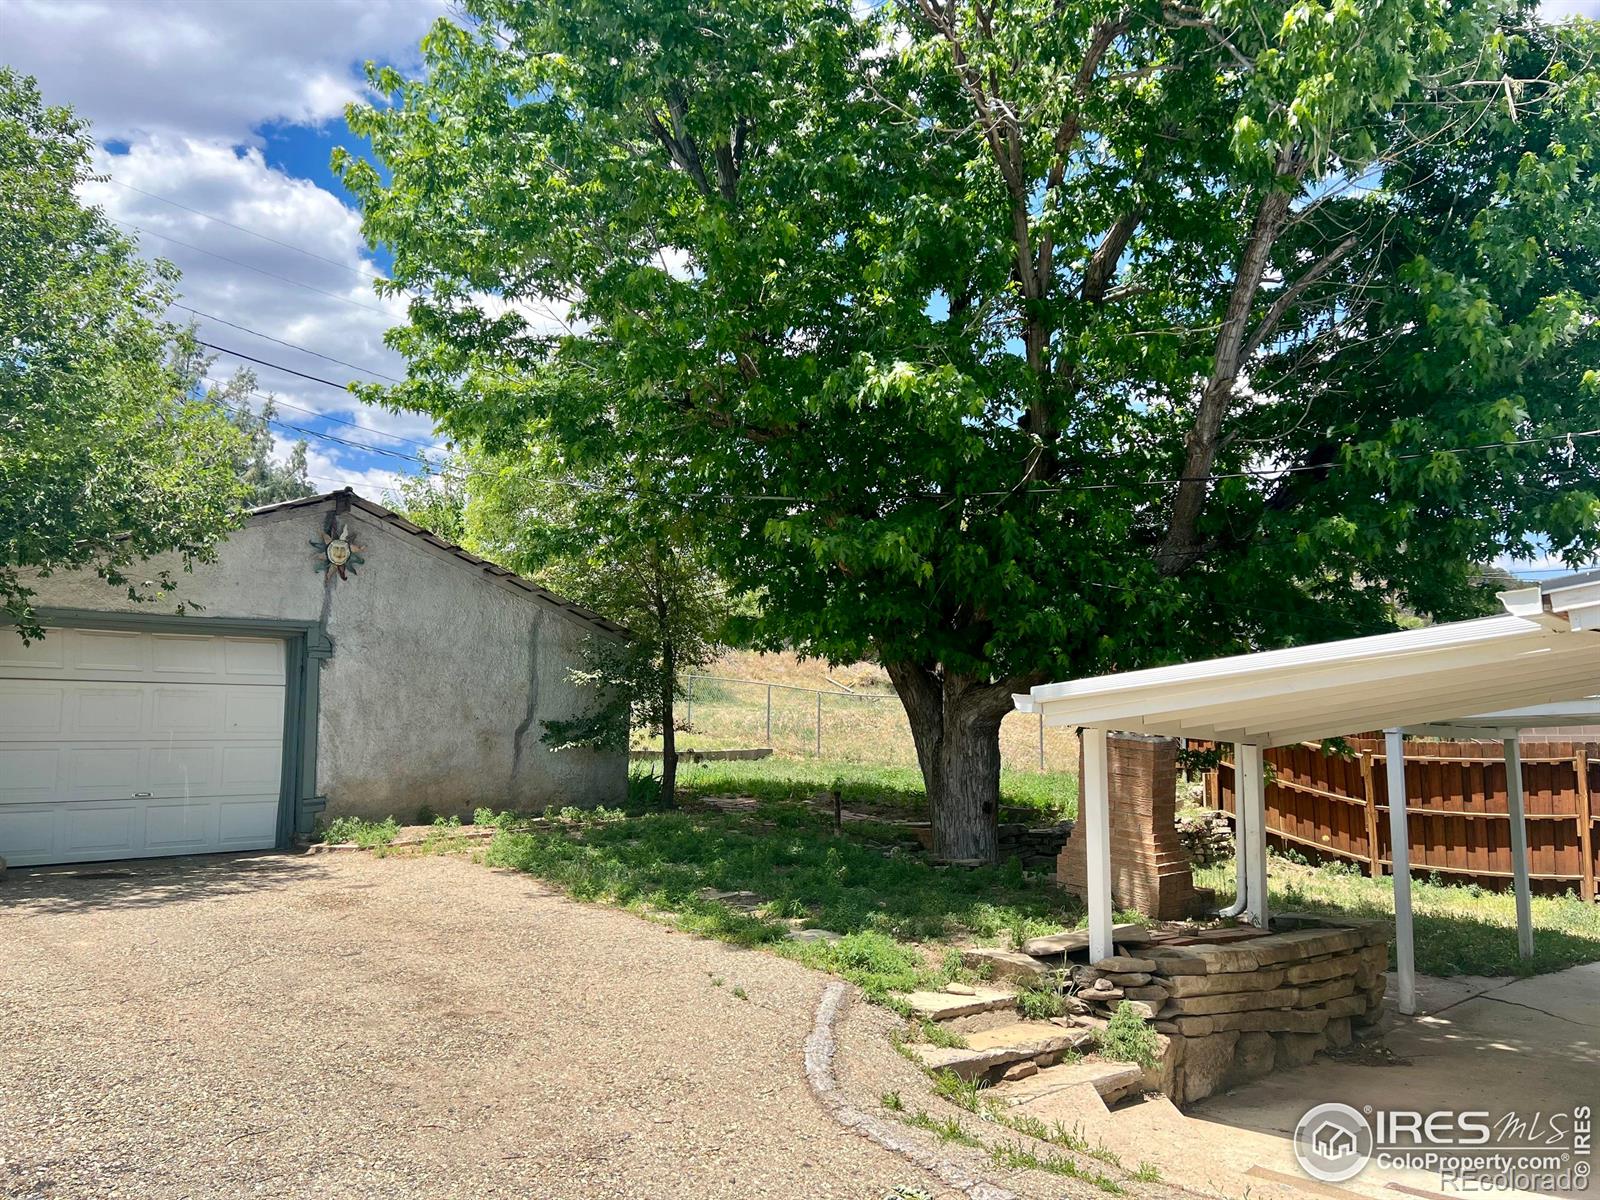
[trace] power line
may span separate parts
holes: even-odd
[[[248,228],[207,212],[192,207],[167,197],[146,190],[108,176],[108,181],[127,190],[134,192],[280,247],[287,249],[347,271],[361,278],[376,282],[390,282],[385,277],[364,271],[350,265]]]
[[[340,383],[313,375],[260,358],[208,342],[197,338],[197,344],[214,351],[292,375],[305,380],[327,386],[349,395],[350,391],[349,385]]]
[[[132,222],[112,217],[112,221],[142,234],[153,236],[229,264],[308,291],[342,303],[392,319],[394,315],[386,310],[354,300],[300,281],[215,252],[171,236],[144,228]]]
[[[207,313],[184,304],[174,302],[171,306],[207,320],[212,321],[312,356],[399,384],[406,381],[391,375],[337,358],[285,340],[241,324]]]

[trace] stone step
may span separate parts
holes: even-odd
[[[1077,929],[1031,939],[1023,944],[1022,951],[1029,956],[1040,957],[1051,957],[1085,949],[1089,946],[1089,930]],[[1132,923],[1114,925],[1112,933],[1113,944],[1122,945],[1142,945],[1151,941],[1151,934],[1144,926]]]
[[[1021,1021],[965,1035],[967,1046],[963,1048],[948,1048],[922,1044],[911,1045],[910,1050],[920,1063],[929,1070],[950,1070],[964,1080],[977,1079],[996,1069],[1025,1060],[1043,1061],[1042,1066],[1088,1040],[1091,1035],[1082,1030],[1068,1029],[1045,1022]]]
[[[988,1093],[995,1099],[1047,1120],[1062,1115],[1055,1111],[1062,1106],[1051,1102],[1086,1085],[1092,1088],[1107,1106],[1142,1088],[1144,1072],[1137,1064],[1102,1061],[1079,1061],[1050,1067],[1029,1078],[995,1085]]]
[[[983,1013],[1015,1009],[1016,998],[1013,992],[997,989],[975,986],[970,994],[957,994],[940,991],[916,991],[900,996],[917,1016],[934,1021],[947,1021]]]

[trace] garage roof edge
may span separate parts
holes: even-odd
[[[605,632],[629,636],[627,628],[565,598],[520,575],[472,553],[427,529],[420,527],[392,510],[366,499],[349,487],[339,490],[253,508],[249,512],[249,519],[269,514],[299,508],[311,508],[342,499],[348,500],[351,506],[445,551],[461,561],[554,607],[570,616]]]

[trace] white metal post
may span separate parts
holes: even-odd
[[[1038,715],[1038,746],[1039,768],[1041,773],[1046,770],[1044,714],[1042,708]]]
[[[769,683],[766,688],[766,746],[772,748],[772,687]]]
[[[1259,928],[1267,929],[1269,918],[1267,873],[1264,763],[1262,747],[1254,744],[1236,744],[1236,807],[1242,815],[1248,840],[1248,852],[1246,873],[1247,919]]]
[[[1403,736],[1399,729],[1386,730],[1386,777],[1390,816],[1390,833],[1395,915],[1396,958],[1398,983],[1397,1008],[1402,1015],[1413,1015],[1416,1009],[1413,924],[1412,919],[1410,866]]]
[[[1080,818],[1085,828],[1086,880],[1091,962],[1097,962],[1113,956],[1113,906],[1111,886],[1108,751],[1106,730],[1086,729],[1081,731],[1083,750],[1084,774],[1081,790]]]
[[[1532,958],[1534,951],[1524,788],[1518,736],[1514,733],[1502,741],[1507,777],[1507,789],[1518,935],[1519,957]]]
[[[816,718],[815,741],[815,755],[820,758],[822,753],[822,694],[819,690],[816,695]]]

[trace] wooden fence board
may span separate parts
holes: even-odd
[[[1408,832],[1413,869],[1499,888],[1512,878],[1508,801],[1501,743],[1416,740],[1406,743]],[[1282,844],[1308,848],[1328,857],[1357,862],[1376,877],[1390,864],[1385,742],[1380,738],[1347,738],[1353,756],[1325,754],[1317,744],[1268,749],[1267,824],[1270,837]],[[1596,900],[1600,831],[1593,793],[1600,743],[1526,742],[1524,764],[1530,875],[1543,892],[1575,891],[1586,900]],[[1232,764],[1224,762],[1205,779],[1207,805],[1232,814],[1234,807]]]

